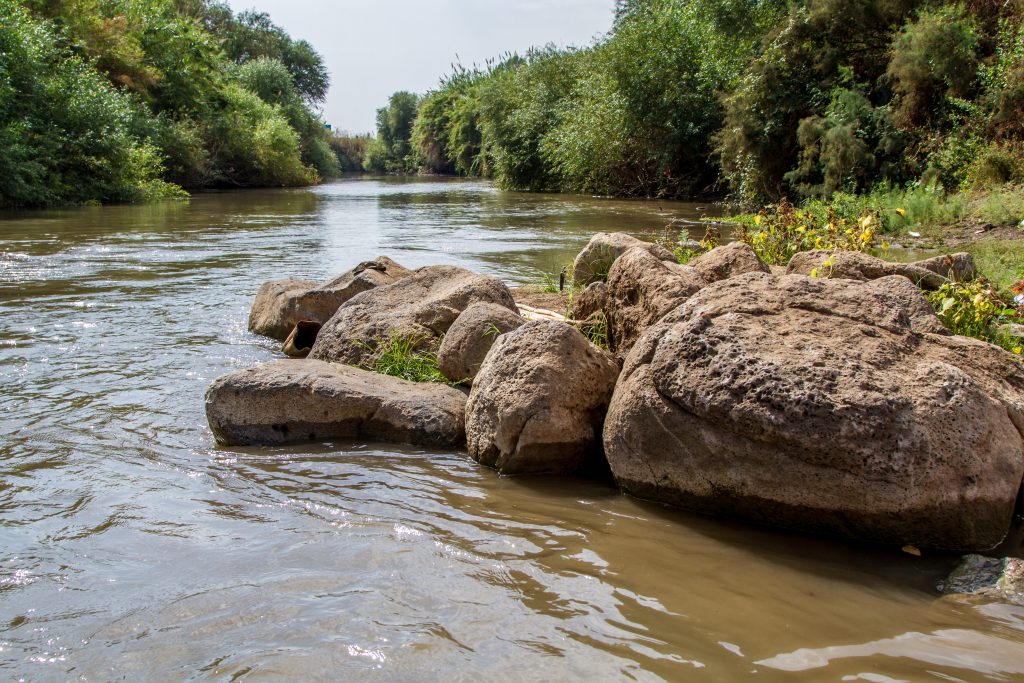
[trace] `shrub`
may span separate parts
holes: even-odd
[[[1022,340],[1009,334],[1003,330],[1004,324],[1016,315],[1015,309],[1003,302],[995,290],[987,280],[979,279],[967,283],[952,282],[945,284],[939,289],[926,294],[941,321],[954,333],[979,339],[999,345],[1014,354],[1022,354]]]
[[[825,213],[817,213],[796,207],[784,198],[778,204],[767,207],[750,219],[741,221],[739,240],[750,245],[765,263],[771,265],[786,265],[796,252],[814,249],[865,251],[875,245],[879,222],[877,213],[867,211],[854,222],[840,216],[830,207],[825,206]]]

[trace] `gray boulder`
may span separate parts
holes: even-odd
[[[605,307],[608,323],[610,349],[617,354],[624,356],[647,327],[652,325],[708,284],[694,268],[671,261],[661,261],[644,248],[635,248],[629,250],[616,260],[609,274]]]
[[[962,562],[949,576],[940,589],[945,595],[965,595],[990,600],[1002,601],[1024,606],[1024,559],[1008,557],[996,558],[973,554],[964,556]]]
[[[647,251],[658,259],[675,262],[675,258],[669,250],[659,245],[643,241],[625,233],[598,233],[593,236],[585,247],[576,257],[573,264],[573,285],[578,288],[584,287],[594,282],[606,279],[615,260],[629,249],[639,247]]]
[[[932,290],[937,289],[948,281],[946,277],[926,268],[913,264],[889,262],[862,252],[821,249],[797,253],[791,259],[787,267],[786,274],[811,275],[813,271],[819,278],[848,279],[866,281],[896,275],[905,277],[922,289]]]
[[[571,325],[551,321],[532,321],[499,337],[488,354],[473,384],[467,408],[466,430],[469,453],[475,460],[504,474],[543,473],[569,473],[579,469],[600,453],[601,425],[619,370],[612,356],[591,344]]]
[[[499,335],[503,334],[519,327],[526,322],[522,317],[503,306],[490,303],[479,302],[470,305],[459,316],[445,334],[437,353],[439,371],[448,379],[456,382],[466,380],[472,381],[476,376],[485,357]]]
[[[714,282],[750,272],[770,273],[769,267],[763,263],[751,246],[741,242],[733,242],[728,244],[718,246],[703,254],[691,260],[688,265],[694,268],[707,283]]]
[[[1024,370],[1004,350],[977,340],[922,331],[925,301],[914,285],[901,276],[863,282],[753,273],[709,285],[646,332],[627,358],[607,416],[604,433],[605,452],[618,485],[634,495],[703,512],[739,518],[770,525],[881,542],[951,549],[984,549],[996,545],[1007,533],[1024,473]]]
[[[509,289],[497,278],[481,275],[453,266],[430,266],[416,270],[413,274],[393,284],[363,292],[343,304],[321,329],[310,353],[311,358],[355,365],[368,365],[373,359],[379,345],[395,335],[415,339],[417,350],[436,351],[442,337],[460,314],[471,304],[479,302],[492,303],[514,312],[518,311]]]
[[[361,263],[335,279],[323,284],[313,281],[292,278],[267,282],[258,291],[249,316],[249,328],[252,332],[284,341],[299,321],[308,321],[323,324],[332,316],[339,306],[357,294],[379,286],[395,282],[412,273],[387,257],[381,256],[374,260]]]
[[[458,446],[464,442],[465,393],[446,385],[411,382],[350,367],[313,360],[282,360],[227,374],[215,380],[206,393],[205,405],[208,422],[218,443],[225,445],[273,444],[346,438],[356,438],[434,446]]]

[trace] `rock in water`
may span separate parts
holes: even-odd
[[[1024,370],[1007,352],[978,340],[920,331],[933,325],[923,319],[926,301],[910,281],[900,276],[863,282],[752,273],[709,285],[645,333],[628,356],[605,422],[605,453],[618,484],[639,497],[764,524],[893,544],[946,549],[987,549],[997,544],[1007,534],[1024,471]]]
[[[655,323],[668,313],[676,308],[707,284],[694,268],[671,261],[662,261],[640,247],[629,250],[616,260],[609,275],[605,303],[609,332],[609,340],[612,351],[621,356],[626,354],[647,327]]]
[[[437,353],[439,371],[451,381],[474,380],[485,357],[499,335],[519,327],[526,322],[522,317],[502,306],[482,302],[472,304],[463,311],[451,326],[443,338]]]
[[[995,558],[972,554],[964,556],[962,562],[950,575],[940,590],[947,595],[964,595],[1009,602],[1024,607],[1024,559],[1006,557],[1002,558]]]
[[[591,283],[606,279],[615,260],[629,249],[639,246],[657,259],[676,263],[675,258],[671,252],[662,246],[641,240],[624,233],[596,233],[584,248],[576,257],[573,264],[573,285],[579,289]]]
[[[310,280],[288,279],[266,282],[258,292],[249,316],[249,329],[258,334],[281,340],[285,339],[300,321],[310,321],[323,324],[332,316],[339,306],[357,294],[379,286],[395,282],[412,272],[383,255],[372,261],[364,262],[324,285]]]
[[[497,469],[504,474],[543,473],[569,473],[579,469],[600,452],[601,425],[619,370],[613,357],[590,343],[572,326],[561,322],[533,321],[500,336],[488,354],[474,382],[467,407],[467,441],[470,455],[480,463]]]
[[[346,438],[357,438],[435,446],[460,446],[464,441],[465,393],[446,385],[412,382],[355,368],[313,360],[282,360],[227,374],[214,381],[206,395],[206,415],[216,440],[223,445],[272,444]]]
[[[470,305],[477,302],[493,303],[516,313],[517,308],[507,287],[497,278],[476,274],[458,267],[441,265],[419,268],[414,274],[388,286],[376,288],[355,296],[340,307],[321,329],[310,354],[310,358],[357,365],[368,363],[374,356],[378,346],[394,335],[415,338],[419,350],[436,350],[441,338],[460,314]]]

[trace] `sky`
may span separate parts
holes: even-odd
[[[553,43],[559,46],[587,46],[611,28],[615,0],[228,0],[235,13],[250,9],[267,12],[275,23],[285,29],[294,39],[307,39],[323,57],[331,76],[331,88],[323,108],[324,120],[338,130],[356,133],[373,132],[376,109],[386,104],[391,92],[406,90],[420,94],[434,88],[457,60],[467,67],[511,51],[521,53],[530,47]]]

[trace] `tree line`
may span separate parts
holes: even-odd
[[[921,0],[619,0],[611,30],[602,40],[585,49],[540,48],[472,68],[458,66],[425,96],[399,91],[377,113],[377,135],[364,148],[363,162],[367,171],[399,173],[418,172],[490,177],[506,188],[632,196],[687,197],[726,193],[743,202],[827,197],[836,192],[864,192],[880,186],[925,185],[950,191],[1024,181],[1024,0],[970,0],[964,4]]]
[[[207,0],[0,0],[0,208],[89,202],[132,201],[183,195],[185,190],[215,187],[288,186],[308,184],[339,174],[339,159],[317,110],[327,94],[330,79],[320,56],[307,41],[293,39],[264,13],[246,12],[235,15],[226,5]]]

